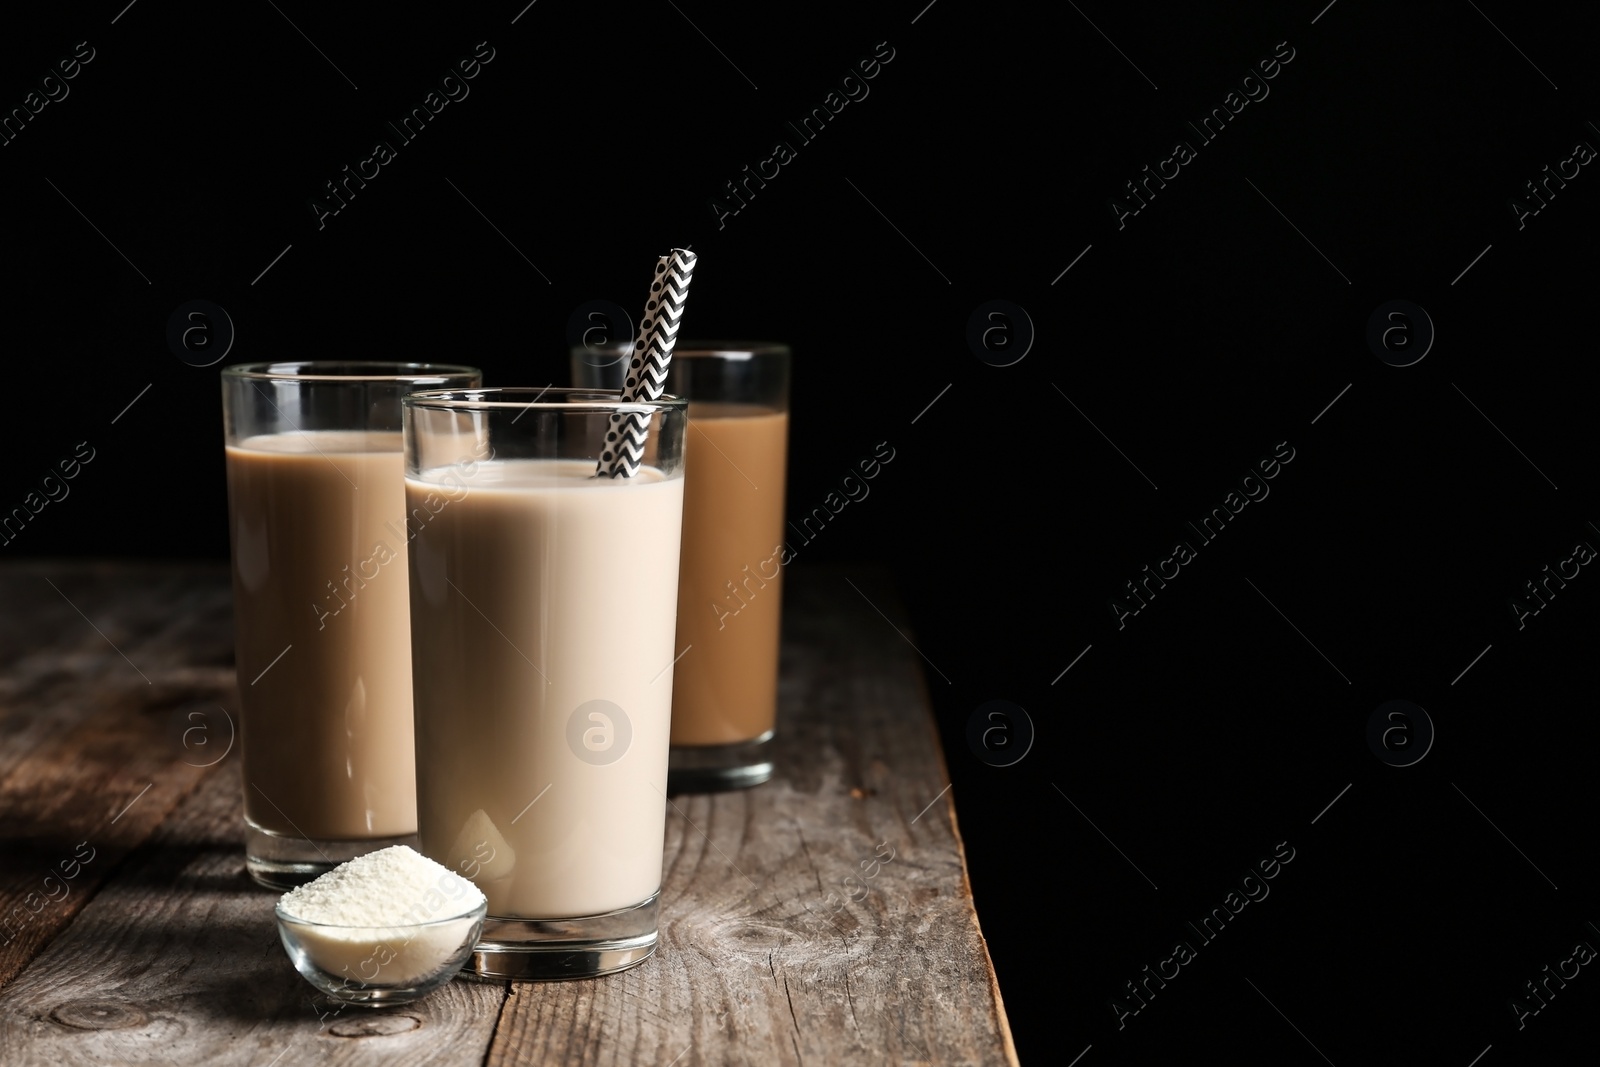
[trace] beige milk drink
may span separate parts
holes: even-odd
[[[410,544],[412,644],[421,851],[480,885],[491,917],[542,919],[590,916],[639,904],[655,895],[661,885],[680,538],[684,481],[647,465],[633,478],[596,478],[593,459],[492,459],[477,463],[463,491],[452,492],[428,471],[405,480],[407,507],[432,516]]]

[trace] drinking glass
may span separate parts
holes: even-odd
[[[410,652],[400,400],[407,391],[428,387],[477,385],[482,373],[471,367],[417,363],[291,361],[232,365],[222,371],[237,674],[241,700],[240,741],[244,780],[247,870],[262,885],[283,889],[302,883],[359,854],[415,840]]]
[[[674,350],[664,388],[689,400],[683,542],[678,603],[678,644],[683,653],[674,675],[670,784],[673,792],[699,792],[754,786],[772,777],[778,682],[782,573],[791,556],[785,537],[785,488],[790,350],[780,343],[682,342]],[[571,371],[578,385],[618,387],[629,364],[626,346],[573,347]]]
[[[662,874],[679,550],[683,514],[686,401],[668,396],[653,402],[623,402],[618,393],[549,388],[430,391],[405,398],[406,507],[418,526],[409,559],[412,656],[420,850],[478,885],[488,898],[488,917],[468,968],[482,977],[521,979],[574,978],[609,973],[640,963],[655,951]],[[635,414],[646,417],[643,464],[632,477],[597,477],[597,462],[618,444],[617,422]]]

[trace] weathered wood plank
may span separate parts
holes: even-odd
[[[668,814],[662,945],[656,957],[632,971],[600,980],[512,987],[490,1053],[490,1066],[535,1062],[585,1064],[1016,1063],[1010,1035],[972,903],[945,770],[916,654],[871,605],[903,618],[888,591],[855,577],[870,604],[835,570],[789,575],[779,728],[783,743],[775,780],[753,791],[677,798]]]
[[[72,1063],[262,1065],[452,1065],[482,1062],[505,990],[502,985],[459,981],[413,1005],[378,1011],[332,1005],[318,995],[294,970],[278,939],[273,912],[276,894],[255,886],[245,873],[240,832],[242,803],[237,759],[222,763],[98,894],[42,955],[0,993],[0,1062],[15,1066]]]
[[[779,769],[773,782],[749,792],[675,798],[668,814],[662,945],[656,957],[634,971],[594,981],[511,987],[461,980],[415,1006],[324,1018],[277,943],[268,894],[243,875],[237,756],[196,775],[194,791],[33,963],[0,992],[0,1062],[21,1064],[69,1062],[348,1063],[776,1063],[1016,1063],[1003,1010],[972,905],[952,800],[915,653],[861,594],[906,628],[889,592],[856,576],[857,592],[835,571],[791,575],[781,691]],[[66,657],[98,655],[67,632],[53,645],[17,635],[17,644],[0,649],[11,689],[0,710],[11,774],[0,796],[49,843],[74,823],[39,789],[70,774],[71,752],[97,747],[100,770],[131,766],[180,798],[186,779],[151,755],[153,738],[121,721],[145,714],[96,659],[98,699],[56,694],[70,728],[58,736],[34,722],[52,697],[37,688]],[[90,615],[121,619],[120,597],[149,594],[148,570],[113,571]],[[155,689],[196,662],[155,641],[136,657]],[[226,573],[177,578],[170,595],[226,604]],[[151,630],[214,652],[225,622],[207,636],[173,629],[171,604],[150,613]],[[155,785],[117,826],[158,796]],[[77,585],[69,594],[80,603],[94,598]]]
[[[214,567],[156,566],[131,569],[100,565],[40,565],[0,567],[0,734],[0,986],[18,972],[80,910],[128,852],[144,840],[225,753],[233,729],[225,708],[236,706],[225,570]]]
[[[118,568],[108,564],[7,564],[0,567],[0,740],[0,780],[31,759],[34,749],[109,706],[124,706],[148,717],[162,711],[181,717],[179,704],[192,703],[202,706],[235,695],[230,601],[226,569],[211,565],[146,565]]]

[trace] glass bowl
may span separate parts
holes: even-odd
[[[275,910],[280,938],[297,971],[320,992],[341,1003],[375,1007],[411,1003],[449,982],[467,961],[480,935],[488,904],[484,900],[460,915],[421,923],[365,927],[317,923],[294,917],[278,906]]]

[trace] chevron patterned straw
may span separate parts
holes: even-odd
[[[659,259],[622,395],[623,402],[651,402],[662,396],[668,367],[682,317],[697,256],[689,250],[675,248]],[[642,461],[650,420],[649,413],[612,413],[605,449],[597,465],[596,477],[634,477]]]

